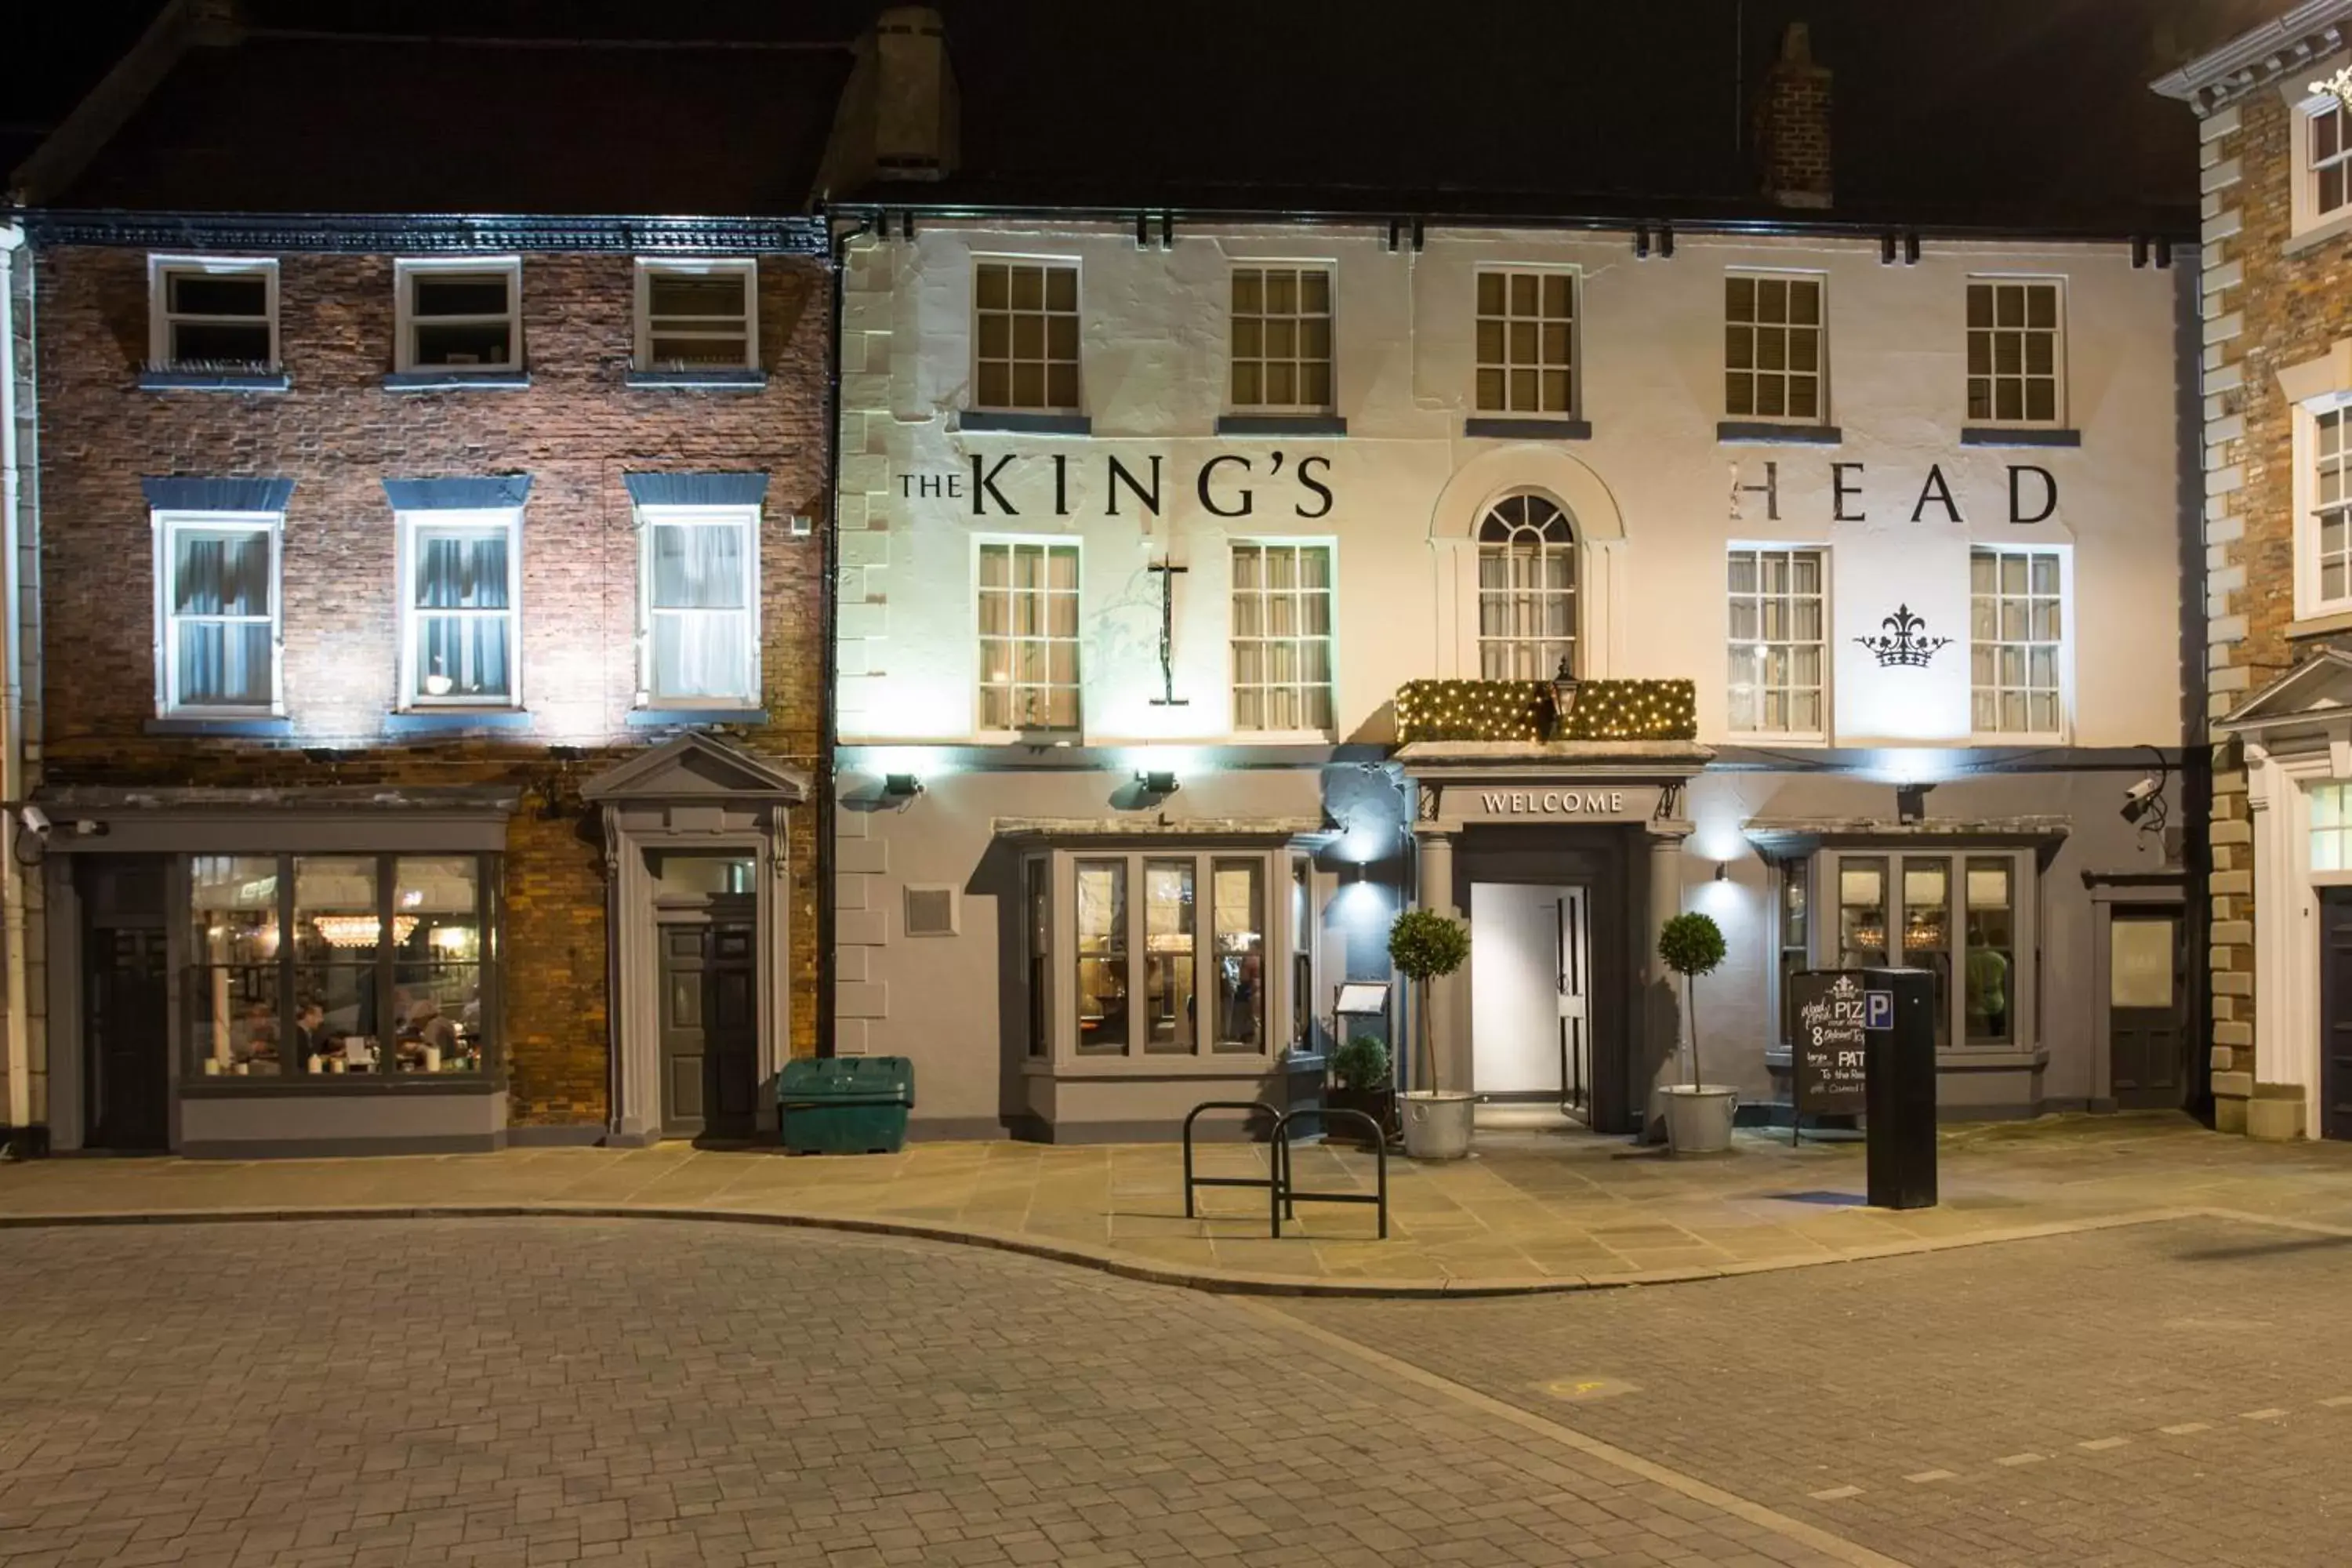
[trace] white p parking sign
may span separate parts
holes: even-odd
[[[1887,1030],[1893,1027],[1893,993],[1888,991],[1865,991],[1864,994],[1864,1027],[1869,1030]]]

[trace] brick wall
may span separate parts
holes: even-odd
[[[1807,28],[1798,23],[1784,35],[1781,51],[1761,80],[1753,113],[1755,143],[1763,193],[1780,204],[1791,206],[1828,207],[1832,196],[1831,125],[1832,73],[1812,62]]]
[[[527,256],[520,291],[529,390],[386,393],[394,324],[390,258],[289,255],[280,258],[280,342],[293,390],[280,394],[138,391],[134,380],[147,352],[147,256],[138,251],[69,247],[37,256],[46,784],[523,784],[550,775],[549,745],[580,745],[588,756],[565,767],[571,785],[658,736],[625,727],[635,688],[636,540],[623,474],[635,470],[762,470],[772,475],[760,541],[764,724],[728,729],[729,739],[774,761],[814,771],[821,738],[823,542],[789,536],[789,516],[824,518],[829,300],[822,261],[762,257],[759,309],[763,391],[632,390],[633,264],[625,256]],[[293,735],[273,742],[147,735],[154,709],[152,542],[142,477],[279,475],[296,480],[283,540],[284,693]],[[522,682],[532,730],[491,741],[392,742],[383,731],[396,688],[395,531],[382,479],[510,473],[534,476],[523,525]],[[509,827],[506,871],[508,1039],[516,1121],[574,1122],[606,1116],[603,860],[572,790],[570,814],[545,820],[527,810]],[[795,813],[791,827],[793,1051],[814,1051],[817,967],[814,808]],[[309,762],[304,748],[336,748],[332,763]]]

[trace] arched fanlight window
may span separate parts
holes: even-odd
[[[1487,512],[1479,529],[1479,643],[1482,675],[1487,679],[1550,679],[1564,658],[1576,673],[1577,581],[1576,545],[1571,521],[1558,505],[1539,496],[1525,494],[1506,498]]]

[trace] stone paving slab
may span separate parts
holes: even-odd
[[[772,1149],[539,1149],[476,1155],[249,1162],[67,1156],[0,1167],[0,1226],[63,1218],[497,1211],[714,1217],[879,1231],[1021,1250],[1150,1280],[1229,1290],[1330,1294],[1536,1293],[1721,1278],[2205,1215],[2238,1215],[2352,1230],[2352,1144],[2261,1144],[2207,1131],[2183,1117],[2065,1117],[1945,1130],[1939,1207],[1898,1213],[1864,1207],[1864,1151],[1858,1142],[1789,1144],[1786,1134],[1742,1133],[1730,1158],[1675,1161],[1656,1151],[1575,1131],[1480,1131],[1476,1158],[1444,1165],[1391,1160],[1391,1238],[1378,1241],[1370,1206],[1301,1205],[1280,1240],[1270,1239],[1262,1194],[1208,1188],[1197,1219],[1184,1216],[1179,1151],[1172,1145],[1051,1146],[1010,1142],[916,1143],[897,1155],[792,1158]],[[1372,1156],[1349,1148],[1300,1148],[1295,1173],[1302,1187],[1370,1192],[1375,1180]],[[1200,1151],[1202,1174],[1264,1174],[1262,1147],[1223,1143]]]

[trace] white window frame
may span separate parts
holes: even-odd
[[[2290,233],[2294,236],[2326,226],[2331,228],[2352,221],[2352,111],[2331,93],[2321,93],[2304,99],[2293,110],[2293,176],[2291,181]],[[2346,200],[2336,206],[2324,208],[2320,205],[2320,174],[2323,167],[2340,167],[2346,171]],[[2340,115],[2338,153],[2324,161],[2316,156],[2316,127],[2321,120],[2332,114]]]
[[[1230,411],[1244,415],[1305,416],[1334,413],[1337,407],[1337,263],[1329,260],[1286,258],[1234,258],[1230,265],[1227,295],[1229,337],[1225,402]],[[1303,382],[1304,368],[1318,362],[1305,353],[1295,338],[1293,353],[1286,356],[1267,353],[1263,333],[1267,323],[1287,320],[1297,332],[1318,316],[1304,309],[1303,301],[1285,318],[1270,312],[1262,295],[1259,310],[1250,317],[1261,325],[1260,351],[1247,357],[1240,353],[1238,327],[1244,317],[1234,306],[1233,284],[1244,271],[1260,273],[1261,289],[1267,272],[1288,272],[1302,279],[1309,274],[1319,274],[1325,281],[1326,309],[1319,316],[1326,331],[1326,352],[1320,358],[1328,395],[1318,400],[1243,402],[1234,395],[1234,374],[1240,364],[1253,362],[1260,367],[1262,393],[1266,366],[1287,363]]]
[[[657,369],[652,352],[655,334],[651,307],[653,280],[664,277],[701,278],[729,276],[739,277],[743,292],[743,350],[738,369],[759,369],[758,268],[757,258],[637,258],[634,270],[634,364],[639,372]],[[731,334],[714,333],[706,329],[688,329],[663,335],[721,339]]]
[[[635,507],[638,538],[637,652],[636,708],[665,710],[757,709],[761,706],[761,579],[760,570],[761,507],[757,504],[722,505],[643,504]],[[725,613],[657,608],[654,604],[654,543],[656,530],[663,526],[705,527],[730,524],[742,531],[745,634],[749,641],[745,661],[748,690],[716,696],[681,696],[656,690],[656,616]]]
[[[2352,563],[2348,563],[2347,593],[2334,599],[2324,596],[2320,544],[2320,517],[2323,510],[2318,491],[2320,431],[2323,420],[2336,418],[2342,442],[2336,460],[2347,489],[2339,509],[2352,514],[2352,392],[2332,392],[2299,405],[2291,411],[2292,498],[2294,508],[2294,582],[2295,619],[2301,620],[2352,611]]]
[[[279,324],[279,264],[276,258],[178,255],[152,255],[149,258],[150,328],[148,358],[151,364],[167,369],[185,363],[173,353],[172,327],[176,321],[247,324],[253,317],[213,317],[171,311],[169,300],[169,279],[175,275],[262,277],[266,285],[266,315],[269,342],[267,368],[273,373],[282,367]]]
[[[2072,552],[2064,547],[1991,545],[1979,542],[1969,546],[1969,699],[1971,732],[1976,743],[1990,745],[2063,742],[2070,732],[2073,706],[2073,661],[2075,619],[2072,603]],[[2059,635],[2055,645],[2057,728],[2053,730],[1976,729],[1975,708],[1979,689],[1974,674],[1974,653],[1979,642],[1973,636],[1976,596],[1973,584],[1973,562],[1979,554],[2028,557],[2029,590],[2031,598],[2031,559],[2046,555],[2057,561]],[[2029,637],[2021,644],[1999,637],[1997,626],[1992,647],[2039,646],[2039,640]],[[1996,681],[1995,693],[2003,689]]]
[[[1226,557],[1225,603],[1227,616],[1226,686],[1231,734],[1237,740],[1254,743],[1309,743],[1329,740],[1339,729],[1339,548],[1337,537],[1250,536],[1230,539]],[[1322,639],[1328,646],[1326,689],[1333,721],[1328,728],[1246,729],[1239,722],[1239,685],[1234,666],[1239,640],[1234,629],[1233,610],[1236,591],[1234,563],[1242,550],[1319,549],[1327,552],[1329,582],[1322,591],[1328,600],[1327,631]],[[1277,639],[1262,634],[1254,640],[1263,645],[1279,641],[1308,642],[1315,639],[1303,636]],[[1273,682],[1259,682],[1258,689],[1269,691],[1280,689]],[[1266,591],[1262,586],[1255,591],[1264,599]]]
[[[1796,269],[1744,268],[1727,268],[1719,312],[1724,336],[1719,347],[1724,416],[1728,421],[1783,425],[1804,427],[1830,425],[1832,419],[1831,343],[1826,272]],[[1729,313],[1728,284],[1742,278],[1755,282],[1812,283],[1818,291],[1819,320],[1808,328],[1791,328],[1788,322],[1760,323],[1753,318],[1745,322],[1734,321]],[[1816,335],[1816,365],[1811,373],[1791,371],[1784,363],[1780,370],[1766,370],[1755,365],[1736,369],[1730,364],[1728,329],[1744,324],[1755,330],[1759,324],[1786,331],[1810,330]],[[1785,389],[1790,376],[1811,374],[1816,383],[1816,411],[1809,416],[1785,413],[1776,415],[1755,412],[1751,395],[1751,411],[1735,414],[1730,407],[1729,378],[1736,374],[1780,376]]]
[[[2041,868],[2033,850],[1944,838],[1921,838],[1908,841],[1859,842],[1822,848],[1808,858],[1807,938],[1815,968],[1843,968],[1843,862],[1874,863],[1885,874],[1881,891],[1886,921],[1885,949],[1889,963],[1901,963],[1905,861],[1940,861],[1946,869],[1945,953],[1950,968],[1947,982],[1946,1043],[1937,1053],[1944,1060],[1994,1054],[2027,1055],[2041,1048]],[[2009,871],[2011,940],[2006,993],[2007,1039],[1969,1041],[1966,1024],[1967,875],[1972,862],[2004,861]],[[1774,954],[1780,953],[1776,926]]]
[[[1471,536],[1474,577],[1473,632],[1476,667],[1481,679],[1553,679],[1558,662],[1540,653],[1536,670],[1496,675],[1486,673],[1489,649],[1504,649],[1507,663],[1517,665],[1520,650],[1562,640],[1507,633],[1490,636],[1485,630],[1489,594],[1499,594],[1507,605],[1524,604],[1538,607],[1549,599],[1565,597],[1570,611],[1566,654],[1573,675],[1588,679],[1588,656],[1583,622],[1586,559],[1583,542],[1572,512],[1555,497],[1542,491],[1521,489],[1496,498],[1482,510]],[[1568,527],[1569,540],[1557,549],[1570,562],[1569,584],[1565,589],[1506,587],[1490,590],[1484,578],[1489,550],[1517,551],[1516,539],[1494,543],[1485,538],[1486,524],[1509,502],[1529,500],[1547,506]],[[1547,558],[1556,547],[1545,541],[1538,544],[1537,559]],[[1525,524],[1512,524],[1515,536]]]
[[[1027,734],[1073,738],[1084,734],[1087,717],[1086,693],[1085,619],[1087,553],[1082,541],[1073,536],[991,534],[975,537],[970,560],[971,647],[974,657],[971,687],[973,734],[989,740],[1009,742]],[[1001,639],[991,639],[982,627],[982,554],[988,549],[1009,550],[1008,567],[1023,548],[1042,551],[1050,578],[1051,552],[1066,549],[1074,554],[1076,588],[1076,628],[1070,639],[1057,639],[1050,632],[1025,639],[1007,631]],[[1075,723],[1066,728],[1045,723],[999,728],[986,725],[987,669],[982,644],[986,640],[1003,640],[1016,646],[1025,641],[1042,643],[1046,648],[1048,679],[1043,687],[1013,679],[1006,686],[1016,704],[1024,688],[1045,692],[1050,705],[1052,645],[1057,640],[1068,640],[1073,647]],[[1008,584],[1008,604],[1019,595]],[[1050,587],[1041,590],[1049,605],[1053,594]]]
[[[1087,389],[1084,335],[1086,285],[1083,268],[1076,257],[1012,255],[974,253],[971,258],[971,353],[970,407],[976,412],[1075,416],[1084,412]],[[1074,305],[1068,313],[1074,321],[1073,398],[1067,405],[1047,402],[1027,405],[1009,399],[1013,390],[1011,367],[1028,362],[1014,356],[1008,339],[1006,363],[1008,401],[998,403],[982,399],[981,269],[991,266],[1068,270],[1074,278]],[[1036,363],[1049,370],[1055,362],[1049,353]],[[1063,313],[1042,307],[1041,313],[1047,320]],[[1016,313],[1007,307],[1008,320]]]
[[[1832,647],[1832,552],[1827,545],[1761,541],[1733,541],[1726,549],[1727,650],[1726,732],[1738,736],[1765,738],[1780,744],[1826,743],[1832,724],[1833,672]],[[1792,558],[1809,554],[1818,560],[1821,636],[1814,645],[1820,652],[1820,678],[1816,691],[1820,724],[1809,729],[1742,729],[1733,723],[1727,658],[1734,647],[1804,647],[1799,639],[1759,637],[1742,640],[1730,637],[1729,603],[1732,597],[1750,597],[1757,602],[1760,625],[1764,603],[1778,596],[1766,594],[1760,585],[1763,559],[1769,554]],[[1759,587],[1750,595],[1734,595],[1729,586],[1730,557],[1743,553],[1757,556]],[[1791,693],[1804,689],[1797,687],[1771,688],[1759,681],[1759,693],[1775,689]]]
[[[2004,379],[2016,380],[2022,386],[2039,378],[2023,370],[2022,342],[2044,331],[2028,326],[1977,328],[1967,323],[1968,294],[1978,287],[1992,288],[1997,324],[1999,291],[2005,287],[2031,289],[2045,287],[2053,291],[2054,327],[2047,331],[2052,342],[2053,414],[2047,418],[2000,418],[1996,412],[1980,416],[1969,412],[1965,421],[1969,426],[2011,428],[2065,428],[2068,420],[2066,280],[2063,276],[1981,274],[1967,277],[1964,287],[1963,321],[1964,345],[1971,346],[1980,331],[1995,344],[1994,358],[1988,363],[1997,363],[1997,343],[2001,335],[2013,333],[2021,337],[2021,368],[2016,374],[1990,370],[1981,377],[1988,382],[1994,408],[1998,405],[1998,384]],[[1978,379],[1963,355],[1964,412],[1969,384]]]
[[[396,512],[398,553],[395,572],[399,636],[397,710],[403,711],[459,710],[501,711],[523,710],[523,507],[465,510],[424,509]],[[420,611],[415,603],[417,552],[425,534],[458,531],[487,532],[500,530],[508,531],[509,604],[503,611],[457,612],[463,616],[503,615],[508,620],[509,692],[502,698],[475,698],[454,693],[434,697],[422,691],[417,664]]]
[[[157,510],[151,513],[154,556],[154,657],[156,707],[159,717],[227,719],[279,717],[284,713],[283,653],[284,649],[282,561],[283,513],[271,511],[190,511]],[[271,628],[270,699],[266,704],[184,704],[179,694],[177,616],[173,606],[175,598],[176,534],[184,529],[218,531],[234,530],[266,533],[269,543],[269,622]]]
[[[1580,325],[1582,314],[1581,269],[1577,267],[1500,264],[1475,268],[1471,304],[1473,320],[1471,408],[1474,417],[1574,420],[1582,417]],[[1542,354],[1542,331],[1550,320],[1542,312],[1541,288],[1544,279],[1565,278],[1568,291],[1567,340],[1567,407],[1558,410],[1542,408],[1541,376],[1552,368]],[[1538,313],[1531,318],[1513,314],[1510,301],[1511,279],[1523,276],[1538,279]],[[1525,366],[1514,358],[1509,340],[1513,322],[1533,321],[1537,335],[1537,359]],[[1491,318],[1478,307],[1477,288],[1488,275],[1504,279],[1504,314]],[[1501,323],[1504,336],[1502,359],[1490,361],[1478,351],[1476,329],[1491,319]],[[1538,376],[1536,407],[1515,407],[1510,381],[1513,371],[1528,370]],[[1489,370],[1498,371],[1504,377],[1502,404],[1490,405],[1480,400],[1476,378]]]
[[[526,363],[521,304],[522,265],[520,256],[499,257],[457,257],[395,259],[395,371],[402,374],[446,372],[452,374],[520,373]],[[502,274],[507,279],[508,310],[501,315],[416,317],[413,306],[415,279],[437,274],[480,275]],[[462,324],[504,321],[509,324],[509,359],[504,363],[454,365],[419,363],[415,353],[415,330],[420,321],[436,324]]]

